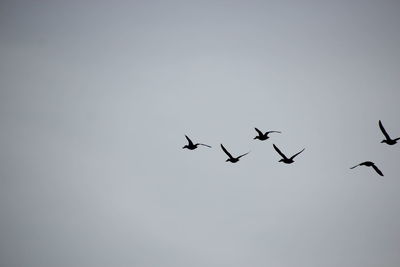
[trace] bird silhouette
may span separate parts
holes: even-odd
[[[229,158],[225,161],[228,162],[235,163],[239,161],[240,158],[248,154],[250,151],[237,157],[233,157],[226,149],[221,143],[221,147],[223,151],[227,154]]]
[[[393,145],[397,143],[397,142],[400,138],[400,137],[395,139],[391,139],[391,138],[386,131],[380,119],[379,122],[379,126],[382,132],[386,139],[382,140],[381,143],[385,143],[389,145]]]
[[[383,174],[373,162],[369,161],[364,161],[366,162],[363,162],[350,168],[351,169],[353,169],[359,166],[361,166],[372,167],[380,176],[384,176]]]
[[[305,150],[305,148],[299,152],[295,154],[291,157],[290,158],[286,157],[287,156],[283,154],[275,144],[273,144],[274,149],[275,149],[282,158],[282,159],[278,161],[280,162],[284,162],[282,163],[290,164],[294,162],[294,158]]]
[[[211,148],[211,146],[205,144],[199,143],[194,144],[186,134],[185,136],[188,142],[188,145],[186,145],[182,147],[183,149],[188,148],[186,149],[192,150],[196,149],[198,146],[199,145],[205,146]]]
[[[273,133],[282,133],[279,131],[268,131],[264,133],[260,131],[260,130],[255,127],[256,132],[257,130],[258,136],[254,137],[254,139],[258,139],[262,141],[269,139],[269,138],[268,134]]]

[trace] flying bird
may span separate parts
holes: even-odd
[[[366,162],[363,162],[357,165],[350,168],[351,169],[353,169],[359,166],[361,166],[372,167],[380,176],[384,176],[383,174],[373,162],[369,161],[364,161]]]
[[[233,157],[226,149],[221,143],[221,147],[223,151],[227,154],[229,158],[225,161],[228,162],[235,163],[239,161],[240,158],[248,154],[250,151],[237,157]]]
[[[258,136],[254,137],[254,139],[258,139],[262,141],[269,139],[269,136],[267,136],[271,133],[282,133],[279,131],[268,131],[264,133],[259,130],[260,129],[255,128],[256,132],[257,130]]]
[[[186,145],[182,147],[183,149],[188,148],[186,149],[192,150],[196,149],[198,146],[199,145],[205,146],[211,148],[211,146],[205,144],[199,143],[194,144],[186,134],[185,136],[188,142],[188,145]]]
[[[273,144],[274,149],[275,149],[282,158],[282,159],[278,161],[280,162],[284,162],[282,163],[290,164],[294,162],[294,158],[305,150],[305,148],[299,152],[295,154],[291,157],[290,158],[286,157],[287,156],[283,154],[275,144]]]
[[[379,126],[382,132],[386,139],[382,140],[381,143],[385,143],[389,145],[393,145],[397,143],[398,140],[400,140],[400,137],[395,139],[391,139],[391,138],[386,131],[380,119],[379,122]]]

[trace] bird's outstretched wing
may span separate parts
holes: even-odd
[[[185,135],[186,138],[190,146],[193,146],[193,143],[187,135]]]
[[[386,131],[380,119],[379,122],[379,126],[386,139],[389,140],[391,139],[387,132]]]
[[[351,169],[353,169],[361,165],[359,164],[356,165],[350,168]]]
[[[263,136],[263,134],[259,129],[255,127],[255,129],[257,132],[259,136]]]
[[[270,131],[266,132],[266,134],[275,133],[282,133],[279,131]]]
[[[239,159],[244,156],[250,153],[250,151],[237,157],[237,159]]]
[[[198,143],[195,145],[200,145],[205,146],[211,148],[211,146],[205,144],[199,143]]]
[[[304,147],[301,151],[293,155],[291,158],[293,161],[294,158],[305,150],[305,149]]]
[[[278,152],[279,155],[280,153],[281,157],[283,157],[284,159],[288,159],[287,158],[279,149],[274,143],[273,145],[274,149]]]
[[[221,144],[221,147],[223,151],[227,154],[229,158],[233,158],[231,154],[227,151],[225,147]]]
[[[381,176],[384,176],[382,172],[381,173],[381,169],[380,171],[377,166],[374,164],[372,166],[375,171]]]

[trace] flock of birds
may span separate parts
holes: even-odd
[[[274,143],[273,146],[274,150],[283,158],[278,161],[283,163],[290,164],[294,162],[294,158],[305,150],[304,147],[302,150],[290,157],[288,157],[283,153],[281,151]],[[383,134],[385,139],[380,142],[388,145],[392,145],[396,144],[400,137],[393,139],[389,136],[382,123],[379,119],[379,127]],[[250,151],[235,157],[221,144],[220,145],[222,150],[228,157],[225,162],[237,163],[241,158],[251,152]],[[384,176],[381,170],[376,166],[374,162],[370,161],[365,161],[354,166],[349,169],[353,169],[360,166],[372,167],[380,176]],[[268,134],[275,133],[282,133],[279,131],[268,131],[264,133],[257,128],[255,129],[258,135],[253,138],[262,141],[264,141],[270,138]],[[192,150],[196,149],[199,145],[211,148],[209,145],[201,143],[193,143],[191,139],[186,135],[185,136],[189,144],[183,146],[183,149],[187,149]]]

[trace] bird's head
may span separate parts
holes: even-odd
[[[257,136],[252,139],[256,140],[254,139],[259,139],[259,136]]]
[[[181,148],[183,149],[188,148],[188,146],[186,145]]]
[[[387,143],[387,140],[382,140],[381,143]]]
[[[230,160],[231,159],[226,159],[226,162],[229,162]]]
[[[281,159],[277,162],[283,162],[285,160]]]

